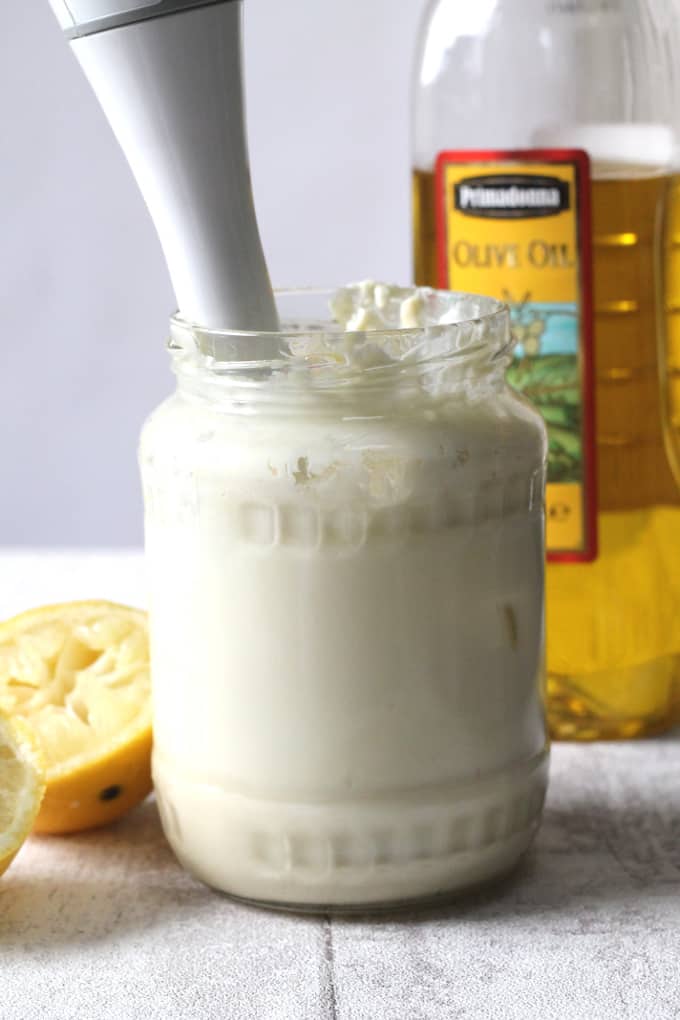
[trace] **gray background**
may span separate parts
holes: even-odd
[[[1,470],[0,545],[136,545],[142,541],[142,510],[136,463],[136,443],[142,420],[172,387],[164,346],[173,295],[154,229],[120,150],[45,0],[3,0],[3,31],[0,41],[0,304],[0,464]],[[248,113],[254,190],[266,252],[275,285],[333,284],[370,275],[405,283],[411,276],[409,182],[409,87],[417,27],[426,0],[245,0]]]

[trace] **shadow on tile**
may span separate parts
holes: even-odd
[[[151,798],[121,822],[99,830],[70,836],[31,838],[0,884],[0,948],[26,949],[62,943],[88,941],[146,929],[163,923],[164,918],[181,910],[183,902],[191,900],[193,905],[213,897],[209,890],[194,881],[180,869],[163,835],[155,803]]]
[[[151,799],[117,825],[79,836],[34,839],[0,883],[0,946],[3,951],[116,937],[131,932],[141,932],[172,922],[176,925],[221,911],[226,915],[240,914],[255,929],[273,914],[301,924],[319,922],[319,914],[282,914],[238,903],[197,883],[180,868],[163,836],[155,805]],[[332,913],[333,924],[426,925],[460,920],[468,923],[529,918],[547,920],[568,915],[577,930],[592,930],[592,925],[608,924],[612,909],[637,910],[647,900],[680,896],[680,800],[675,810],[660,810],[651,794],[642,801],[614,806],[593,795],[591,799],[548,805],[541,830],[532,849],[511,875],[466,894],[433,902],[422,908],[404,907],[397,911]]]
[[[652,801],[615,807],[594,799],[588,801],[547,808],[542,826],[532,848],[512,873],[475,890],[429,903],[421,908],[404,907],[395,912],[332,913],[334,923],[423,924],[458,919],[467,921],[525,917],[555,917],[568,914],[588,927],[601,911],[605,924],[607,911],[616,908],[635,910],[644,906],[645,899],[680,898],[680,798],[674,812],[659,810]]]

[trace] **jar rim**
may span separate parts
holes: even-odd
[[[353,329],[332,318],[331,303],[339,297],[355,308],[365,308],[365,284],[352,284],[338,290],[315,287],[276,290],[275,295],[282,323],[278,331],[254,331],[207,328],[175,314],[171,319],[169,347],[176,370],[182,374],[191,369],[232,377],[256,370],[267,374],[281,372],[317,376],[324,368],[337,378],[388,372],[409,367],[483,362],[490,366],[509,363],[514,343],[510,328],[510,309],[503,301],[481,295],[419,287],[391,287],[383,311],[384,327]],[[400,304],[416,294],[421,303],[422,325],[401,325],[399,319]]]
[[[504,302],[486,295],[469,292],[447,290],[439,288],[408,286],[391,288],[397,296],[415,293],[444,297],[461,303],[474,301],[479,303],[479,309],[444,324],[454,326],[462,326],[466,324],[509,314],[509,306]],[[266,337],[288,335],[293,331],[286,329],[265,331],[207,327],[176,312],[171,317],[171,324],[176,324],[184,329],[189,329],[214,336],[235,337]],[[291,299],[319,299],[328,301],[338,292],[338,288],[331,288],[315,286],[275,288],[274,295],[278,305]],[[352,335],[368,333],[377,337],[382,333],[409,333],[418,332],[435,324],[429,323],[421,326],[410,327],[387,326],[383,329],[359,330],[351,330]],[[348,284],[341,290],[346,291],[358,290],[364,284]],[[336,324],[336,332],[349,332]],[[329,321],[328,326],[332,327],[333,323]]]

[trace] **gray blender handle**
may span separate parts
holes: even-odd
[[[129,24],[177,13],[193,8],[208,6],[234,0],[49,0],[66,37],[70,40],[101,32]]]
[[[244,118],[241,64],[241,0],[50,0],[72,49],[101,104],[134,173],[158,231],[182,316],[209,328],[275,332],[279,328],[275,302],[259,236],[251,188]]]

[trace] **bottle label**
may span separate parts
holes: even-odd
[[[592,272],[589,158],[582,150],[530,150],[526,151],[450,151],[439,153],[436,165],[435,193],[439,284],[442,288],[491,295],[508,303],[517,342],[516,356],[508,374],[509,382],[527,396],[546,420],[550,442],[546,499],[546,543],[551,561],[592,561],[596,556],[596,493],[594,423]]]

